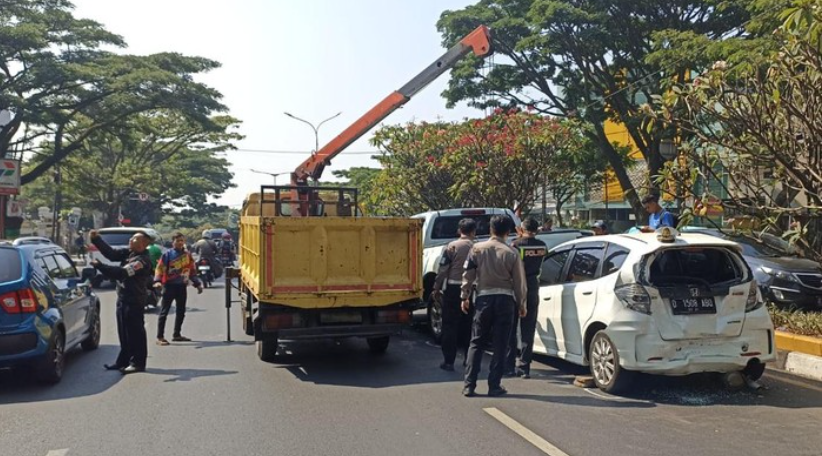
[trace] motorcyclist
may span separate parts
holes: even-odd
[[[205,259],[208,263],[214,273],[214,277],[219,277],[222,272],[221,264],[217,257],[218,249],[216,243],[211,238],[209,229],[202,232],[202,238],[195,243],[192,247],[192,252],[196,254],[198,261]]]
[[[231,234],[227,232],[222,235],[222,239],[219,248],[219,255],[222,260],[223,264],[229,266],[233,264],[235,260],[235,249]]]

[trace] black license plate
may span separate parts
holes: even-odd
[[[675,315],[708,314],[716,314],[716,305],[713,297],[702,297],[700,298],[672,299],[670,300],[674,316]]]

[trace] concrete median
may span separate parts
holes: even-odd
[[[811,337],[792,334],[780,331],[777,331],[775,336],[778,353],[778,358],[775,367],[792,374],[818,381],[822,381],[822,338]]]

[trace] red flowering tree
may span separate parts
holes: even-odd
[[[555,119],[517,110],[503,111],[498,109],[494,114],[483,119],[470,119],[457,123],[414,123],[404,126],[386,126],[377,131],[372,142],[382,153],[378,158],[384,169],[378,177],[371,197],[383,213],[408,215],[417,212],[451,207],[492,206],[521,210],[531,205],[557,154],[579,148],[581,135],[574,126]]]

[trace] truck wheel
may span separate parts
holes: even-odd
[[[267,362],[273,362],[276,356],[278,345],[278,341],[276,337],[272,337],[265,339],[256,341],[257,354],[260,360]]]
[[[429,326],[432,336],[436,344],[441,343],[442,333],[442,308],[440,302],[434,298],[429,298],[428,309],[428,313],[427,311]]]
[[[247,288],[243,287],[243,292],[244,300],[243,305],[244,307],[245,317],[243,320],[243,328],[246,335],[253,336],[254,334],[254,324],[252,315],[253,299],[251,292]]]
[[[377,354],[381,354],[385,353],[387,349],[389,344],[390,338],[389,336],[384,336],[382,337],[367,338],[367,342],[371,353]]]

